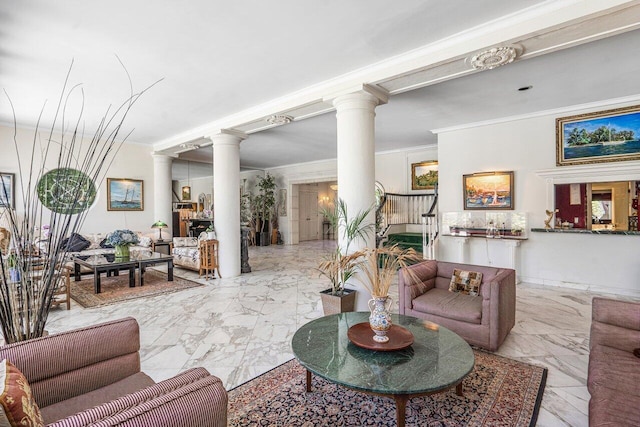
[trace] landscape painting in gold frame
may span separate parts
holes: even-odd
[[[556,149],[557,165],[561,166],[633,160],[640,160],[640,105],[559,118],[556,119]]]
[[[413,163],[411,166],[412,170],[411,181],[411,190],[433,190],[438,182],[438,161],[423,161],[425,162]]]
[[[488,172],[463,175],[463,201],[465,210],[510,210],[514,209],[514,175],[513,171],[505,171],[503,172]]]

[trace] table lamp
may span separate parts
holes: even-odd
[[[164,222],[160,220],[156,221],[151,227],[152,228],[158,228],[159,230],[159,237],[157,241],[159,242],[163,242],[162,235],[162,229],[168,228],[168,225]]]

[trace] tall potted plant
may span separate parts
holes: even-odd
[[[14,147],[17,159],[16,169],[19,173],[19,187],[17,193],[23,196],[16,205],[0,209],[0,217],[12,237],[11,248],[0,248],[0,323],[5,342],[10,343],[41,337],[44,333],[44,329],[59,282],[64,274],[64,263],[72,236],[81,226],[88,210],[96,198],[96,186],[100,184],[126,136],[120,135],[125,118],[133,105],[148,88],[138,93],[133,93],[117,109],[108,108],[91,139],[82,141],[80,136],[85,134],[81,111],[78,118],[68,122],[76,124],[69,129],[58,122],[65,111],[73,110],[67,102],[78,86],[69,87],[64,84],[55,114],[56,119],[49,129],[40,137],[41,129],[37,128],[28,150],[20,150],[27,142],[19,142],[17,123],[14,119]],[[11,200],[7,187],[0,184],[3,200]],[[38,233],[44,223],[51,224],[48,233]],[[61,134],[56,133],[57,127],[65,127]],[[32,244],[37,240],[41,241],[38,249]],[[65,82],[68,82],[71,72],[70,68]]]
[[[321,291],[321,297],[325,315],[341,312],[353,311],[355,302],[355,290],[345,288],[345,284],[356,272],[358,265],[361,261],[359,257],[351,254],[351,246],[356,240],[366,238],[374,232],[374,224],[366,222],[367,218],[373,207],[360,211],[353,217],[349,217],[346,203],[342,199],[338,199],[333,210],[324,209],[320,212],[329,222],[331,228],[341,236],[340,242],[334,251],[318,265],[318,270],[331,281],[331,288]]]
[[[266,246],[270,244],[270,232],[269,228],[271,217],[275,203],[275,192],[276,186],[275,181],[275,177],[268,173],[263,177],[259,177],[257,186],[259,191],[257,196],[254,199],[254,205],[257,222],[259,245]]]

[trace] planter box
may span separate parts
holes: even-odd
[[[324,315],[327,315],[354,311],[355,304],[356,290],[354,289],[344,289],[343,294],[341,295],[331,295],[332,289],[330,288],[320,292]]]

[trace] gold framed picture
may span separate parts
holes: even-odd
[[[411,166],[411,190],[433,190],[438,182],[438,161],[422,161],[424,162],[414,163]]]
[[[640,105],[565,117],[556,119],[556,149],[557,165],[561,166],[632,160],[640,160]]]
[[[493,209],[498,210],[510,210],[514,209],[514,175],[513,171],[508,171],[504,172],[488,172],[463,175],[463,202],[465,210],[489,210]]]

